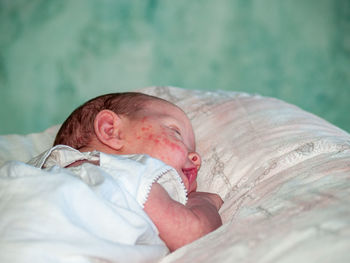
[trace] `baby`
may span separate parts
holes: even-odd
[[[140,176],[153,177],[146,187],[151,188],[140,204],[159,232],[160,237],[171,251],[191,242],[219,227],[222,223],[218,211],[223,202],[217,194],[202,192],[196,192],[197,184],[197,173],[201,164],[201,159],[196,150],[194,133],[189,119],[181,109],[168,101],[141,93],[127,92],[102,95],[87,102],[75,110],[62,125],[55,140],[54,145],[67,145],[85,154],[83,158],[78,153],[79,157],[65,158],[64,162],[57,157],[43,165],[48,168],[54,165],[63,166],[67,168],[76,168],[87,163],[100,166],[102,157],[95,153],[124,156],[135,161],[139,154],[143,158],[157,159],[163,162],[158,166],[167,165],[175,169],[177,173],[173,172],[173,177],[180,177],[182,180],[176,180],[175,186],[167,187],[171,190],[166,190],[169,179],[161,180],[163,176],[143,174]],[[182,189],[178,186],[178,182],[182,182],[186,190],[184,194],[186,199],[181,200]],[[178,192],[177,196],[170,193],[172,189]],[[108,170],[113,176],[118,177],[115,173]],[[59,151],[65,151],[64,146]],[[131,194],[135,190],[130,190]]]

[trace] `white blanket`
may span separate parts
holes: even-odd
[[[21,162],[8,162],[0,170],[0,262],[104,262],[154,262],[167,254],[168,250],[158,236],[158,232],[155,226],[142,209],[152,183],[160,178],[160,183],[165,176],[168,188],[170,179],[174,177],[173,184],[179,194],[178,201],[186,202],[186,194],[179,178],[174,170],[157,160],[144,155],[114,156],[101,153],[99,157],[100,167],[89,163],[85,163],[78,167],[66,169],[56,166],[43,170]],[[72,150],[63,149],[59,146],[37,158],[35,162],[40,167],[49,156],[63,156],[80,155]]]

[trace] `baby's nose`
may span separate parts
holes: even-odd
[[[188,155],[188,156],[190,160],[197,168],[198,171],[201,165],[201,159],[200,155],[196,152],[190,152]]]

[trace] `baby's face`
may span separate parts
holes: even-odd
[[[195,142],[194,133],[190,121],[184,112],[177,107],[167,102],[159,100],[148,101],[145,107],[138,115],[136,119],[124,119],[123,123],[123,136],[126,141],[122,150],[124,154],[147,154],[162,161],[176,169],[183,181],[188,192],[195,191],[197,186],[196,180],[199,167],[200,169],[201,160],[199,154],[195,152]]]

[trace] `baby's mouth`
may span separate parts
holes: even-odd
[[[196,180],[198,171],[196,167],[192,168],[186,168],[182,169],[182,170],[184,174],[188,179],[189,183],[189,186],[191,186],[193,182],[197,181]]]

